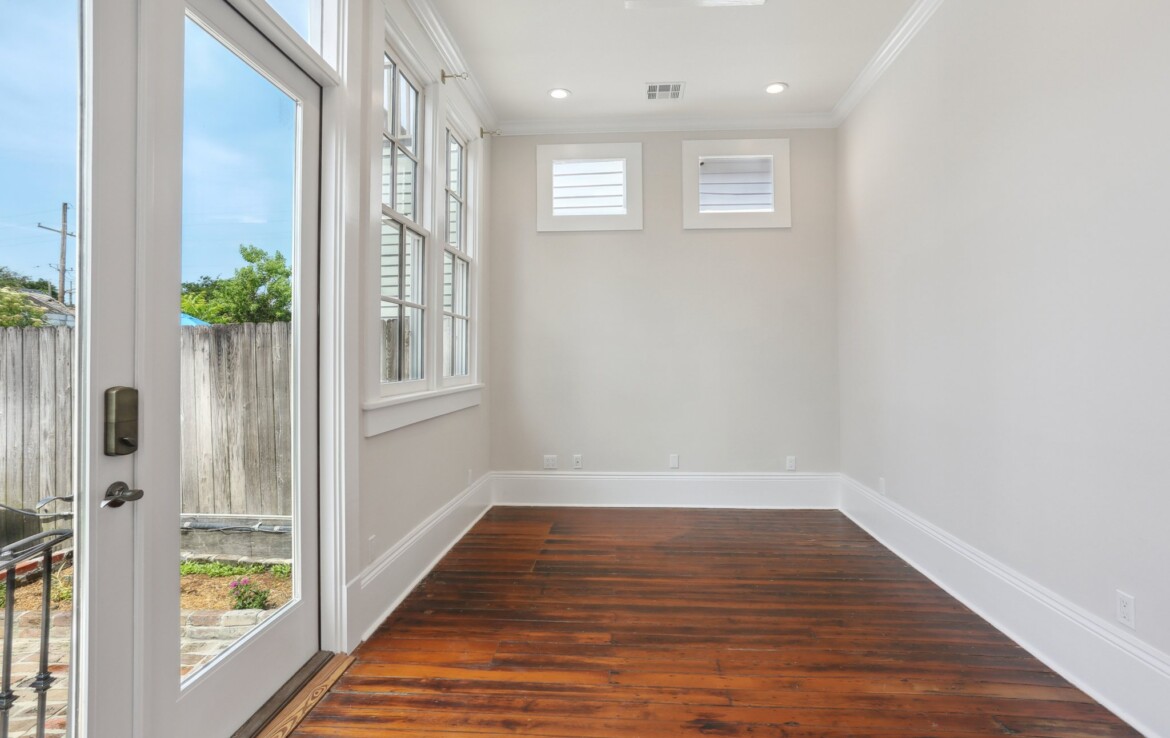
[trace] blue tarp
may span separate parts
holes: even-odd
[[[181,313],[180,325],[185,326],[207,326],[211,324],[207,322],[185,313]]]

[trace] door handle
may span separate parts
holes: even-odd
[[[101,503],[101,507],[117,508],[128,502],[136,501],[142,498],[144,494],[143,490],[131,489],[126,483],[118,481],[112,484],[107,490]]]

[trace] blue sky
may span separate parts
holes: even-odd
[[[191,21],[187,22],[184,128],[183,280],[204,276],[228,276],[240,265],[239,244],[253,244],[289,256],[292,242],[293,182],[295,167],[296,104]],[[0,1],[0,265],[56,283],[59,235],[37,228],[37,223],[58,227],[62,201],[70,204],[69,229],[76,232],[78,24],[76,3],[64,0]],[[276,0],[272,3],[302,34],[307,28],[307,0]],[[75,239],[70,239],[69,263],[73,266]]]

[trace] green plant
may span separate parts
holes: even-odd
[[[291,578],[292,572],[292,566],[289,564],[275,564],[270,567],[270,572],[274,577],[282,579],[287,579]]]
[[[238,580],[233,580],[230,585],[231,590],[234,601],[234,609],[267,609],[270,590],[261,588],[251,582],[249,578],[245,577]]]
[[[65,566],[63,564],[52,576],[51,596],[54,601],[60,603],[67,603],[72,602],[73,594],[72,585],[73,575],[64,573]]]
[[[183,283],[180,305],[183,312],[213,324],[288,322],[291,318],[292,287],[291,282],[291,268],[286,259],[279,251],[271,254],[260,248],[242,244],[239,251],[246,265],[238,268],[233,276],[224,278],[202,277],[197,281]]]
[[[33,304],[25,295],[18,291],[5,287],[0,287],[0,327],[37,327],[43,325],[43,316],[46,310]]]
[[[185,561],[180,563],[180,575],[203,575],[211,577],[218,577],[241,576],[262,573],[265,569],[263,565],[257,564],[231,564],[219,562]]]

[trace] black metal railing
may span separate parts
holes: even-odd
[[[40,572],[42,581],[39,657],[38,671],[30,685],[37,697],[37,738],[44,738],[48,691],[56,678],[49,670],[49,643],[52,618],[51,609],[52,570],[54,549],[72,539],[74,531],[62,528],[39,532],[3,546],[0,550],[0,569],[3,569],[5,586],[3,659],[0,665],[0,738],[9,738],[10,710],[18,699],[13,690],[12,674],[15,627],[15,605],[18,567],[41,558]],[[42,523],[55,519],[70,518],[72,513],[40,513],[1,506],[8,512],[36,518]],[[70,498],[50,498],[37,505],[38,509],[57,499],[66,500]]]

